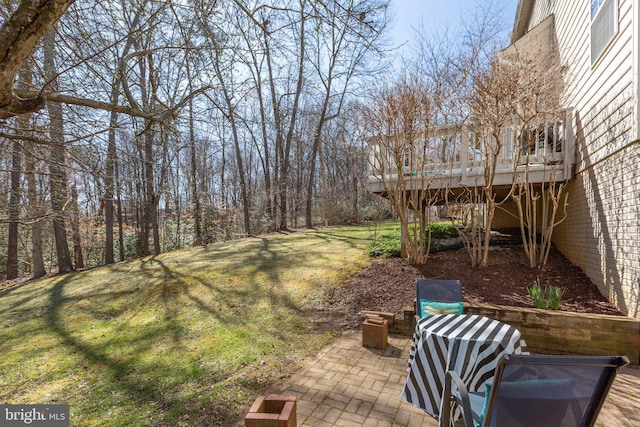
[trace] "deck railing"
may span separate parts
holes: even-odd
[[[494,158],[485,154],[486,150],[494,150],[499,148],[495,138],[479,138],[478,134],[465,125],[441,127],[429,130],[427,137],[417,138],[411,144],[394,137],[380,137],[370,139],[370,160],[369,189],[373,192],[384,192],[384,185],[392,185],[398,181],[398,174],[414,182],[418,181],[433,188],[471,187],[484,184],[484,174],[487,158]],[[494,185],[509,185],[516,179],[521,179],[526,169],[528,182],[534,183],[566,180],[571,178],[574,150],[570,110],[558,119],[527,127],[524,131],[515,126],[503,128],[500,135],[501,144],[495,158],[496,170]],[[479,141],[491,141],[488,147]]]

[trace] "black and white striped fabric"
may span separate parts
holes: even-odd
[[[478,315],[437,315],[421,319],[416,325],[409,358],[408,375],[401,397],[416,407],[421,408],[435,417],[439,417],[446,370],[455,370],[471,391],[484,391],[485,382],[493,378],[494,371],[501,356],[505,354],[527,354],[526,344],[517,329],[507,324]]]

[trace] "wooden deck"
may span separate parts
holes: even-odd
[[[392,137],[370,138],[370,167],[368,179],[368,191],[383,196],[401,180],[402,187],[408,191],[415,190],[437,191],[445,189],[455,193],[468,188],[485,186],[485,160],[472,131],[463,126],[457,127],[450,126],[431,130],[428,136],[420,139],[413,144],[413,154],[402,148],[409,145]],[[509,189],[514,181],[538,184],[552,182],[563,182],[572,178],[575,150],[570,111],[566,111],[563,119],[532,128],[524,137],[514,128],[503,129],[501,136],[502,145],[497,157],[493,185],[497,191]]]

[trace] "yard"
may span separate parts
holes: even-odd
[[[240,418],[253,400],[269,386],[279,382],[298,369],[303,358],[314,354],[341,330],[358,326],[357,312],[363,309],[394,310],[412,302],[415,276],[435,274],[437,265],[441,274],[454,274],[463,281],[466,297],[499,295],[486,290],[498,281],[484,280],[468,274],[486,274],[514,280],[526,272],[520,264],[508,261],[507,252],[493,258],[501,265],[483,272],[469,273],[460,251],[433,255],[431,269],[420,271],[398,259],[372,262],[363,251],[373,236],[373,229],[367,226],[294,232],[182,250],[140,260],[32,282],[4,285],[0,293],[0,401],[10,403],[70,403],[72,425],[95,426],[229,425]],[[606,308],[606,304],[593,296],[593,284],[575,279],[580,274],[560,259],[557,272],[546,275],[576,284],[567,298],[568,310],[577,296]],[[521,289],[510,293],[512,301],[525,300]]]
[[[230,425],[267,385],[279,381],[297,368],[301,359],[316,352],[331,339],[335,332],[310,319],[315,305],[327,289],[337,286],[369,263],[363,250],[371,235],[367,227],[311,231],[249,239],[168,253],[133,262],[4,287],[0,293],[0,401],[10,403],[70,403],[72,425],[95,426]]]

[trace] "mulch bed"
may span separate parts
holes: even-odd
[[[471,268],[470,257],[465,249],[452,249],[431,254],[425,265],[411,266],[405,259],[395,258],[375,260],[372,265],[356,274],[345,286],[330,293],[320,308],[344,329],[357,328],[360,323],[358,313],[363,310],[388,311],[402,316],[404,308],[412,306],[415,296],[415,278],[420,277],[439,279],[460,279],[463,286],[464,301],[475,303],[484,303],[522,307],[534,307],[526,289],[539,277],[542,286],[558,286],[566,289],[559,309],[566,311],[616,315],[622,315],[613,304],[609,303],[596,287],[579,268],[570,263],[559,251],[552,249],[548,262],[543,270],[531,269],[521,245],[497,245],[491,247],[488,267],[484,269]]]

